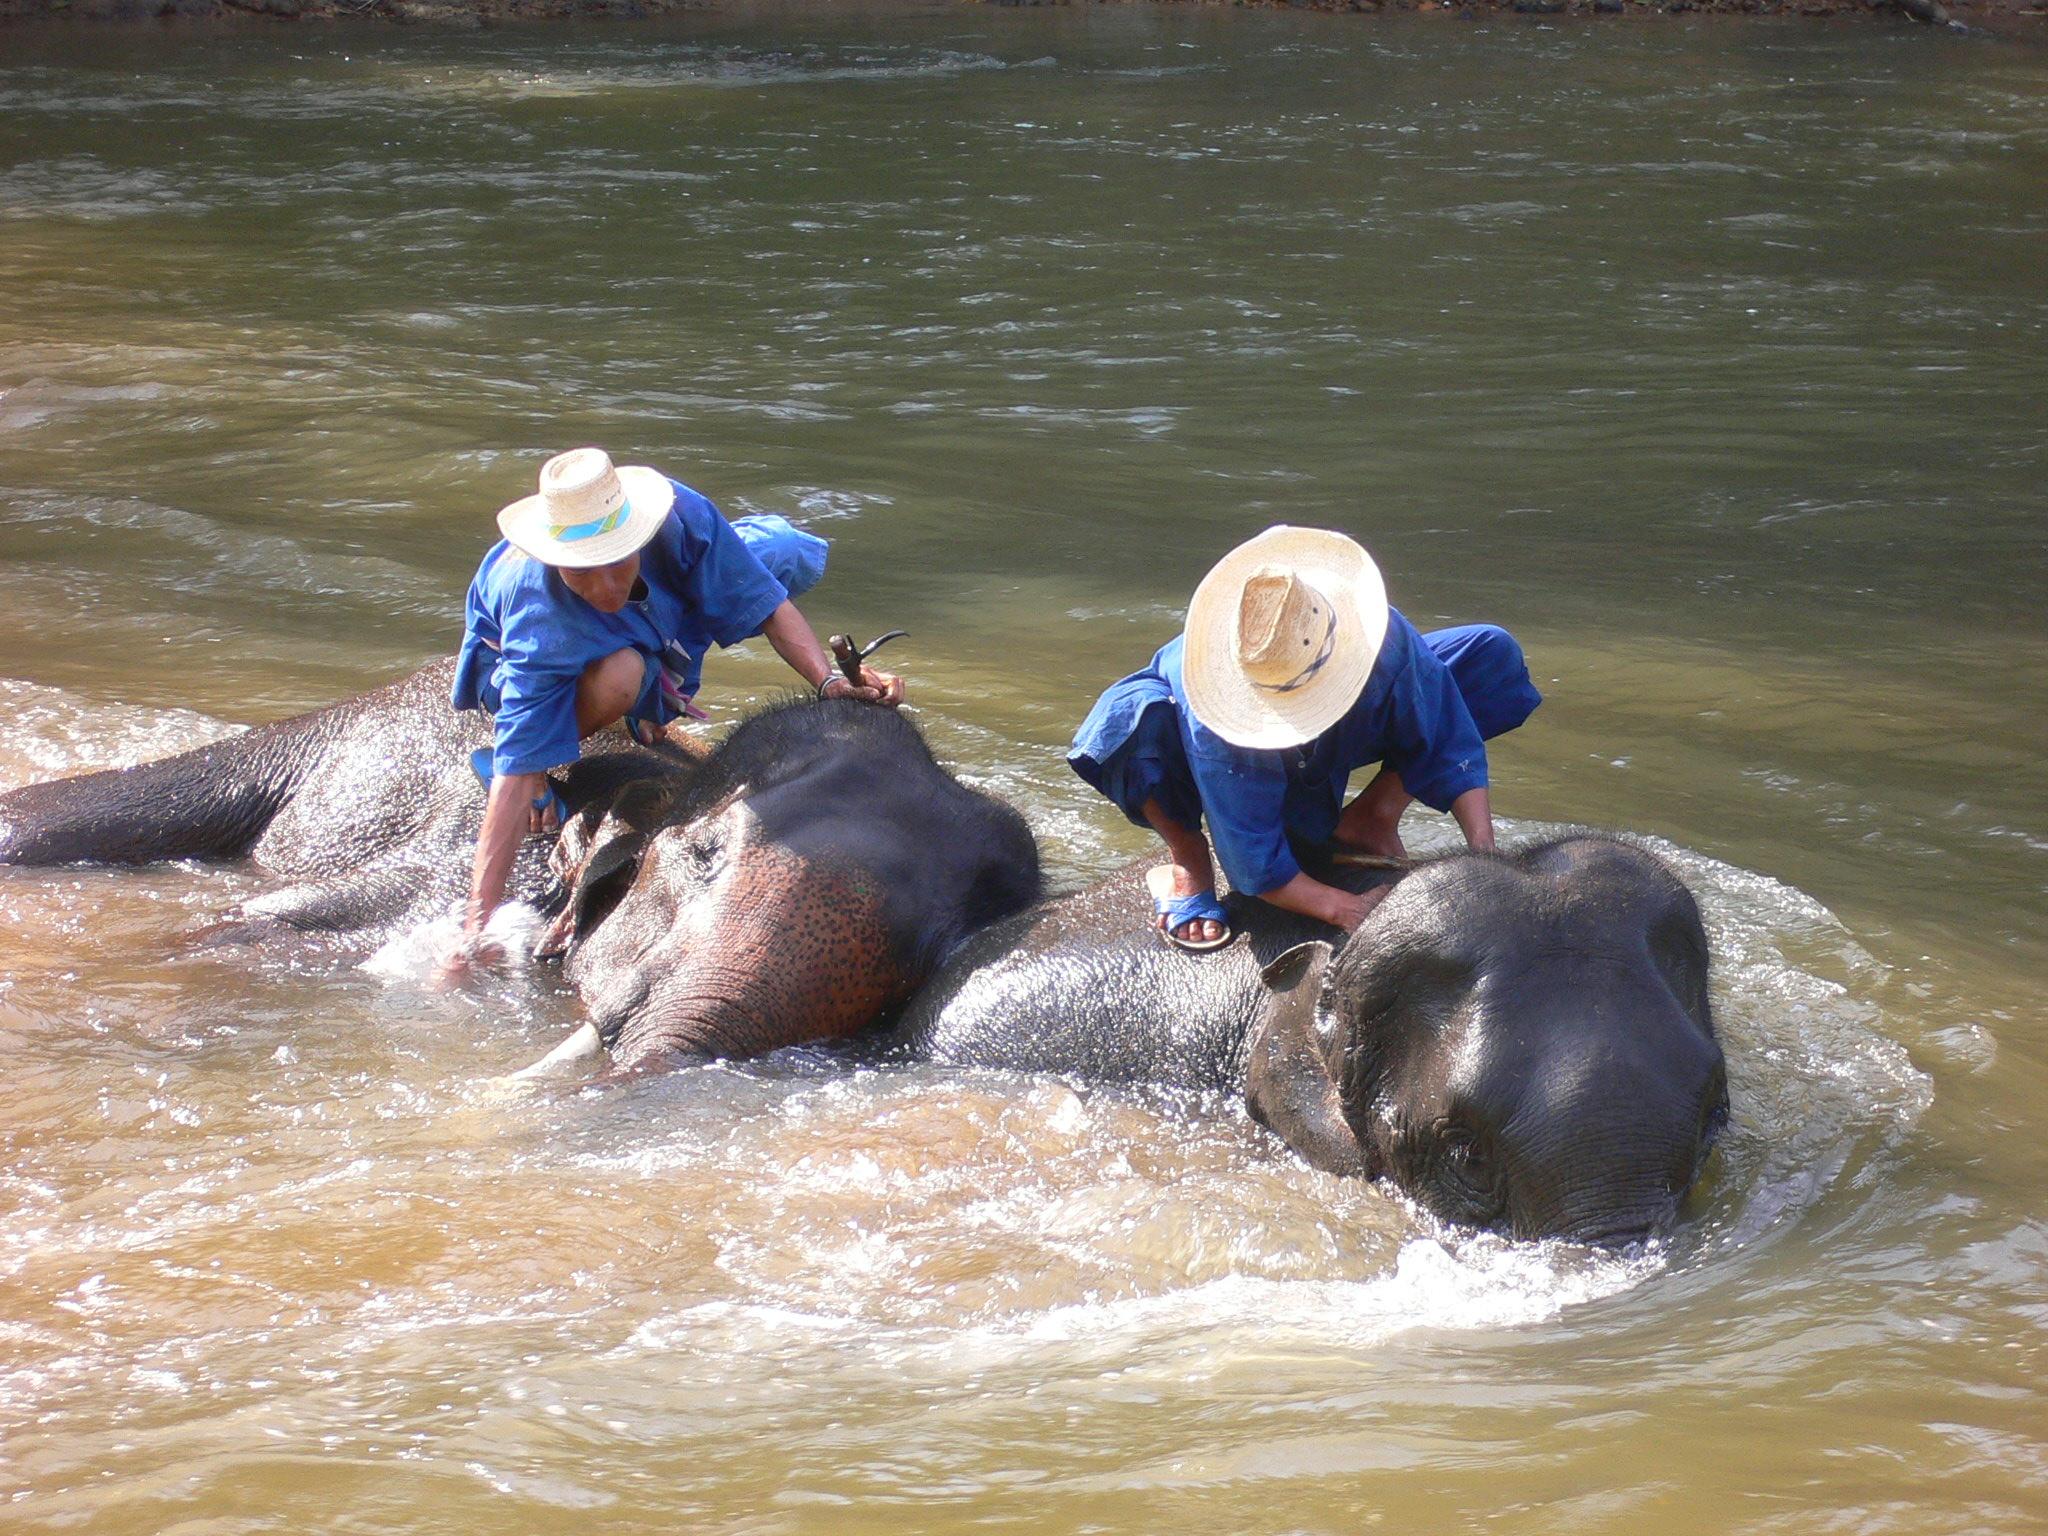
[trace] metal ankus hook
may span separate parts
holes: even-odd
[[[862,687],[861,667],[874,653],[895,639],[907,637],[909,632],[896,628],[885,633],[864,647],[858,647],[848,634],[835,634],[830,637],[828,643],[842,675],[855,687]],[[820,689],[821,697],[823,686],[821,682]]]

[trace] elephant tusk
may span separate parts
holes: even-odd
[[[546,1075],[563,1066],[586,1063],[607,1056],[598,1027],[586,1021],[539,1060],[509,1076],[505,1081],[522,1082]]]

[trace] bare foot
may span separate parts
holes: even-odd
[[[1154,866],[1147,872],[1146,883],[1156,903],[1213,890],[1213,881],[1176,864]],[[1212,943],[1224,937],[1226,926],[1208,918],[1192,918],[1175,928],[1172,936],[1187,942]],[[1155,916],[1155,926],[1165,930],[1165,914]]]
[[[1398,817],[1392,822],[1368,822],[1363,819],[1356,825],[1339,824],[1334,839],[1341,847],[1383,857],[1405,861],[1408,856],[1403,842],[1398,832]]]

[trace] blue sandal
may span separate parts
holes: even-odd
[[[560,824],[566,825],[570,818],[570,810],[552,783],[548,782],[542,794],[533,798],[532,807],[545,813],[551,809]],[[470,766],[488,796],[494,775],[494,748],[484,747],[471,753]]]
[[[1205,953],[1224,947],[1234,936],[1225,909],[1212,888],[1188,896],[1166,899],[1154,898],[1154,911],[1165,920],[1159,931],[1169,945],[1193,953]],[[1206,919],[1217,923],[1223,929],[1220,936],[1209,941],[1183,937],[1176,931],[1190,923]]]

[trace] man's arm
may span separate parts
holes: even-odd
[[[780,656],[813,690],[828,679],[836,680],[839,688],[826,696],[848,696],[893,707],[902,701],[905,687],[899,677],[862,665],[863,686],[856,688],[840,675],[816,634],[792,602],[785,600],[770,616],[760,631]]]
[[[542,772],[501,776],[492,781],[473,859],[471,889],[465,912],[462,942],[440,967],[443,980],[457,979],[472,963],[495,963],[503,955],[483,942],[485,927],[501,902],[518,849],[530,826],[532,801],[547,789],[546,776]]]
[[[1360,895],[1321,883],[1305,873],[1299,873],[1281,886],[1260,893],[1258,898],[1281,908],[1325,922],[1348,931],[1355,930],[1386,895],[1391,886],[1379,886]]]
[[[1463,792],[1451,802],[1450,812],[1463,831],[1469,847],[1476,851],[1492,851],[1495,847],[1494,829],[1490,809],[1489,791],[1484,785]]]

